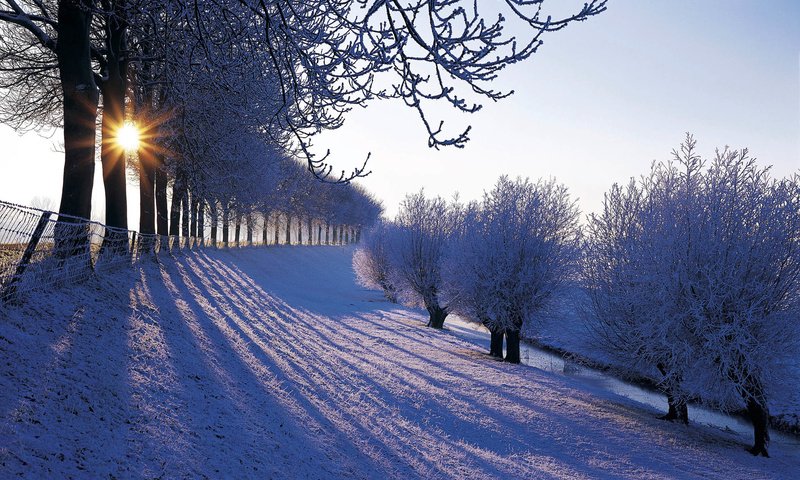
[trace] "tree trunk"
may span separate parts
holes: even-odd
[[[184,196],[183,191],[185,188],[184,180],[182,172],[178,170],[173,186],[173,190],[170,209],[169,232],[169,236],[180,236],[181,214],[181,202]]]
[[[241,224],[241,215],[237,213],[234,217],[235,219],[235,242],[237,247],[241,246],[240,240]]]
[[[199,204],[199,202],[196,194],[193,193],[191,196],[190,211],[190,222],[189,231],[191,237],[197,237],[197,211]]]
[[[506,352],[505,361],[509,363],[520,364],[520,334],[519,330],[506,330]]]
[[[432,306],[427,309],[429,313],[429,321],[427,326],[436,329],[442,329],[445,319],[448,314],[446,309],[436,306]]]
[[[291,245],[291,217],[287,215],[286,230],[286,243],[287,245]]]
[[[229,207],[223,205],[222,226],[222,241],[224,247],[228,247],[229,233]]]
[[[91,218],[91,204],[94,170],[96,119],[99,96],[91,65],[91,54],[89,34],[92,17],[90,6],[81,1],[59,1],[58,6],[58,41],[56,45],[56,53],[63,96],[64,134],[64,169],[59,213],[85,219]],[[59,216],[55,236],[57,255],[61,257],[89,253],[88,227],[80,220]]]
[[[674,391],[669,386],[664,389],[667,397],[668,405],[668,413],[659,417],[659,419],[671,421],[679,421],[685,424],[688,424],[688,409],[686,401],[673,394]],[[657,364],[656,367],[662,375],[666,377],[667,373],[666,369],[663,364]],[[679,385],[680,380],[676,381]]]
[[[745,386],[745,400],[748,415],[753,425],[754,433],[754,446],[747,450],[755,456],[762,455],[760,456],[769,457],[768,450],[768,446],[770,438],[768,429],[769,415],[766,399],[763,389],[757,380],[753,380],[750,384]]]
[[[493,328],[489,330],[491,335],[490,340],[490,356],[501,359],[503,358],[503,350],[504,330],[497,328]]]
[[[181,199],[181,210],[182,214],[181,219],[181,236],[187,239],[190,237],[189,224],[190,226],[190,217],[189,210],[190,212],[189,194],[188,185],[185,185],[185,187],[183,190],[183,196]]]
[[[155,215],[155,193],[154,189],[155,173],[152,152],[145,148],[141,148],[139,156],[139,183],[140,217],[139,225],[140,239],[140,250],[147,251],[154,249],[154,241],[153,236],[156,232]]]
[[[205,217],[205,202],[202,198],[198,200],[197,215],[197,228],[198,246],[204,246],[204,239]]]
[[[668,413],[658,418],[663,420],[674,421],[678,421],[685,424],[689,424],[688,413],[688,407],[685,401],[675,396],[671,393],[667,391]]]
[[[279,245],[279,224],[280,216],[279,214],[275,214],[273,218],[274,218],[273,226],[274,234],[274,245]]]
[[[105,78],[101,85],[101,90],[103,103],[101,153],[101,158],[105,191],[105,202],[106,224],[113,228],[127,229],[126,166],[126,153],[117,141],[117,134],[125,120],[125,99],[127,83],[127,63],[124,59],[126,44],[125,0],[118,0],[114,2],[113,12],[107,12],[105,43],[106,51]],[[114,238],[115,246],[122,238]],[[105,241],[109,240],[108,230]],[[123,237],[127,241],[127,233]],[[114,236],[120,236],[119,231]]]
[[[303,224],[302,217],[298,217],[298,227],[297,242],[298,246],[303,244],[303,233],[302,235]]]
[[[168,208],[167,195],[168,179],[166,173],[163,169],[163,158],[158,152],[153,155],[155,174],[155,193],[156,215],[156,225],[158,235],[164,237],[169,235],[168,220]]]
[[[252,214],[251,214],[246,218],[247,238],[247,244],[251,246],[253,245],[253,225]]]
[[[267,245],[268,237],[268,233],[267,229],[268,225],[268,221],[269,215],[265,212],[263,216],[262,238],[262,243],[263,245]]]
[[[155,208],[155,193],[154,189],[155,173],[153,156],[149,149],[141,148],[139,156],[139,178],[140,210],[139,232],[142,234],[155,234],[156,230],[155,217],[156,213]]]
[[[211,246],[216,247],[217,245],[218,223],[218,219],[217,204],[215,199],[210,202],[210,220],[211,232],[210,230],[211,238]]]

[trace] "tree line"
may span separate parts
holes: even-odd
[[[747,150],[719,149],[710,161],[697,156],[695,140],[689,135],[670,161],[654,163],[649,173],[622,185],[615,183],[605,195],[603,208],[580,226],[578,209],[565,188],[554,181],[501,178],[481,201],[464,204],[426,197],[423,191],[406,197],[395,220],[374,226],[354,256],[354,267],[362,284],[383,290],[387,299],[426,307],[430,327],[441,328],[448,313],[485,325],[491,333],[490,355],[502,358],[505,336],[505,361],[519,363],[520,331],[535,331],[535,321],[577,286],[590,308],[580,309],[598,350],[607,354],[624,371],[654,379],[668,398],[669,412],[662,418],[688,423],[688,400],[699,400],[719,408],[745,410],[755,429],[751,454],[768,456],[769,404],[795,376],[791,362],[800,356],[800,201],[800,173],[781,179],[772,178],[768,168],[758,166]]]
[[[126,121],[136,121],[144,134],[137,165],[142,233],[175,234],[178,223],[175,212],[200,208],[240,210],[245,203],[257,209],[263,199],[248,198],[253,182],[264,192],[279,182],[265,166],[286,157],[300,159],[315,178],[341,184],[367,173],[365,164],[349,173],[334,172],[328,156],[313,153],[310,140],[321,131],[340,127],[348,110],[374,100],[396,99],[417,111],[431,147],[464,146],[470,128],[450,132],[428,115],[430,103],[444,103],[461,112],[477,112],[482,99],[500,100],[511,92],[496,91],[490,84],[504,67],[532,56],[542,44],[542,36],[605,11],[605,1],[575,2],[573,13],[557,18],[545,13],[542,0],[510,0],[488,7],[465,1],[435,2],[292,0],[0,0],[0,120],[18,130],[63,127],[65,165],[59,211],[61,237],[71,237],[64,232],[82,228],[78,219],[91,218],[91,199],[97,144],[102,167],[105,195],[105,224],[127,230],[126,173],[129,159],[115,138]],[[77,243],[64,250],[89,248]]]

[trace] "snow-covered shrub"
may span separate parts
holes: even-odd
[[[797,355],[800,267],[800,196],[797,177],[778,181],[770,178],[767,168],[758,168],[746,151],[720,150],[708,168],[694,152],[695,142],[689,135],[672,162],[655,164],[650,175],[623,188],[615,185],[606,196],[603,212],[590,218],[585,258],[585,277],[594,308],[594,326],[602,345],[637,372],[659,371],[670,405],[670,416],[686,420],[686,398],[698,397],[722,407],[747,409],[754,425],[755,443],[751,453],[767,455],[768,396],[785,380],[787,361]]]
[[[394,227],[391,223],[380,221],[371,229],[367,232],[360,246],[355,252],[353,258],[353,267],[359,283],[366,288],[379,289],[383,291],[386,298],[393,303],[397,303],[397,290],[391,277],[390,264],[390,242]]]
[[[395,223],[397,228],[392,237],[392,267],[394,284],[399,290],[400,298],[406,301],[424,306],[430,315],[428,326],[441,329],[445,319],[449,312],[448,307],[441,302],[440,293],[442,286],[441,266],[450,241],[461,222],[462,209],[455,200],[450,204],[440,197],[426,198],[423,191],[408,195],[401,204]]]
[[[459,314],[483,323],[492,333],[491,355],[502,356],[502,341],[505,333],[507,344],[506,361],[519,363],[519,337],[522,326],[549,304],[555,294],[569,279],[574,278],[578,256],[578,212],[565,187],[552,180],[533,183],[526,179],[512,180],[502,175],[491,192],[486,192],[480,204],[466,210],[464,225],[447,262],[447,297],[452,306]]]

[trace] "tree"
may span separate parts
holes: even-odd
[[[695,140],[689,135],[672,162],[655,164],[649,175],[623,189],[616,185],[607,196],[603,213],[590,218],[586,260],[586,279],[595,310],[595,326],[603,345],[613,350],[632,370],[648,374],[657,373],[671,405],[668,417],[687,421],[686,400],[696,397],[723,408],[746,408],[754,426],[753,454],[767,456],[769,391],[776,392],[789,374],[782,368],[787,359],[798,355],[796,318],[799,312],[798,303],[800,270],[797,178],[773,181],[765,168],[758,168],[745,150],[720,150],[707,170],[695,150]]]
[[[353,258],[353,267],[359,283],[368,288],[374,288],[382,290],[386,299],[393,303],[397,303],[397,288],[393,283],[391,268],[391,241],[394,234],[394,224],[380,221],[366,235],[362,246],[355,251]]]
[[[455,202],[448,204],[442,197],[426,198],[424,191],[407,196],[401,203],[395,222],[398,227],[394,236],[392,267],[395,279],[394,283],[399,289],[401,299],[423,305],[430,315],[428,326],[437,329],[441,329],[449,312],[448,307],[441,302],[440,295],[443,284],[441,268],[448,244],[459,225],[460,206]]]
[[[547,306],[564,285],[574,279],[577,270],[579,245],[578,210],[564,186],[552,180],[533,183],[529,180],[518,178],[514,180],[502,175],[491,191],[485,193],[481,203],[467,210],[464,228],[447,261],[447,296],[451,307],[461,315],[487,325],[492,335],[490,354],[502,358],[503,334],[507,343],[506,362],[520,363],[519,345],[521,329]]]

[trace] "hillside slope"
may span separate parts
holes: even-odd
[[[710,428],[663,423],[635,403],[529,367],[510,365],[490,360],[483,347],[455,335],[426,329],[422,313],[383,302],[379,294],[356,287],[350,267],[351,247],[286,247],[198,252],[142,264],[26,301],[20,306],[0,307],[0,478],[637,478],[789,478],[800,469],[799,452],[773,449],[773,459],[751,458],[739,438]]]

